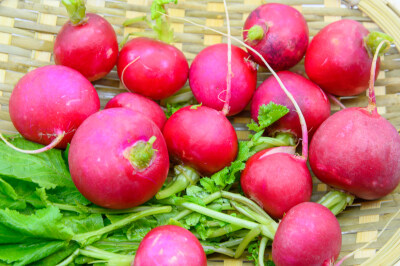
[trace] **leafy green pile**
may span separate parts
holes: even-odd
[[[257,245],[262,240],[272,239],[278,225],[258,205],[241,195],[229,191],[239,191],[236,185],[240,172],[245,166],[245,161],[260,149],[276,146],[294,144],[290,138],[268,138],[262,136],[263,126],[254,134],[249,141],[240,141],[238,157],[230,166],[211,176],[203,178],[196,184],[188,184],[178,192],[159,200],[155,198],[143,205],[135,208],[123,210],[110,210],[93,205],[81,195],[72,182],[68,167],[68,151],[52,150],[38,154],[25,154],[17,152],[0,142],[0,264],[24,265],[28,264],[43,265],[58,265],[98,263],[113,263],[117,265],[130,265],[141,240],[151,229],[161,225],[172,224],[184,227],[192,231],[200,240],[207,254],[216,252],[239,258],[250,243],[250,253],[258,260],[260,250]],[[279,114],[275,111],[276,107],[270,105],[263,107],[260,113],[261,122],[265,119],[273,121],[286,114],[287,110],[281,109]],[[19,136],[7,137],[14,145],[23,149],[37,149],[43,146],[28,141]]]

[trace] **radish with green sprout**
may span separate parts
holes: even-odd
[[[141,242],[135,256],[132,266],[141,266],[164,265],[162,266],[175,265],[207,266],[207,260],[206,255],[198,239],[188,230],[182,227],[174,225],[165,225],[154,228],[146,235]]]
[[[287,5],[275,3],[269,3],[260,6],[251,12],[245,22],[243,30],[243,38],[246,44],[252,48],[248,50],[254,60],[259,64],[265,67],[267,66],[263,60],[264,58],[275,71],[285,70],[290,68],[297,64],[303,57],[307,49],[309,38],[309,33],[307,24],[305,19],[301,13],[292,7]],[[259,54],[257,54],[252,50],[256,50]]]
[[[81,74],[77,71],[68,67],[55,65],[51,65],[38,68],[28,73],[19,80],[14,89],[11,95],[9,103],[9,109],[11,120],[19,133],[27,139],[48,146],[36,151],[19,151],[34,153],[44,151],[54,147],[59,148],[65,148],[71,140],[77,129],[85,119],[96,112],[100,110],[100,101],[97,92],[91,83]]]
[[[62,2],[67,9],[70,19],[62,28],[55,39],[54,48],[54,60],[56,64],[67,66],[72,68],[78,71],[91,81],[97,80],[107,75],[116,64],[118,55],[118,44],[116,34],[111,24],[105,19],[97,14],[85,13],[86,8],[83,0],[63,0]]]
[[[69,154],[69,165],[72,179],[78,189],[88,200],[102,207],[116,209],[123,209],[137,206],[147,201],[155,195],[166,179],[169,167],[169,158],[165,141],[158,127],[151,121],[139,113],[126,108],[111,108],[99,112],[89,117],[78,129],[71,143]]]
[[[388,121],[378,114],[374,91],[374,82],[379,48],[375,54],[370,72],[369,103],[366,108],[357,107],[349,108],[339,111],[325,121],[316,132],[311,142],[310,149],[310,165],[317,178],[329,185],[347,191],[360,198],[370,200],[377,199],[387,195],[395,189],[400,181],[400,137],[395,127]],[[382,41],[378,48],[385,44],[389,48],[388,41]],[[378,41],[383,40],[378,37]]]
[[[159,105],[153,101],[145,97],[138,94],[126,92],[119,94],[114,97],[106,104],[105,109],[112,108],[120,107],[124,107],[140,113],[144,116],[148,118],[152,121],[162,130],[163,127],[167,119],[166,118],[165,114]]]
[[[197,101],[205,106],[221,111],[223,110],[225,105],[229,105],[229,109],[225,114],[229,116],[234,115],[242,111],[247,105],[251,99],[257,84],[257,71],[256,64],[249,59],[249,55],[243,50],[236,46],[231,46],[231,73],[230,81],[227,80],[228,70],[228,61],[227,56],[228,48],[227,44],[215,44],[204,49],[196,56],[191,65],[189,75],[189,83],[193,93]],[[230,88],[228,88],[228,81],[230,84]],[[226,100],[229,96],[229,101]]]
[[[368,87],[373,54],[377,44],[374,41],[377,32],[370,33],[362,24],[356,21],[347,19],[343,19],[332,23],[321,30],[312,40],[306,53],[305,60],[305,70],[309,78],[327,92],[339,96],[350,96],[359,94],[365,91]],[[379,58],[378,60],[375,75],[379,73]]]
[[[321,123],[327,119],[330,115],[330,103],[326,95],[317,85],[300,75],[289,71],[282,71],[277,73],[285,86],[291,92],[298,103],[306,121],[310,139]],[[280,132],[287,132],[293,134],[296,138],[301,138],[301,128],[298,116],[290,100],[282,90],[274,77],[270,77],[263,82],[257,89],[253,97],[251,107],[251,115],[254,121],[258,121],[259,110],[261,105],[273,102],[287,107],[292,111],[267,128],[267,130],[270,135],[274,135]]]

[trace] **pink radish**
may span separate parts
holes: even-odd
[[[90,201],[105,208],[122,209],[137,206],[147,201],[156,194],[166,179],[169,167],[169,161],[167,149],[164,139],[158,127],[151,121],[140,114],[126,108],[111,108],[99,112],[89,117],[78,129],[71,143],[69,154],[69,165],[72,178],[78,190]]]
[[[228,47],[226,44],[218,44],[207,47],[196,56],[191,65],[189,75],[189,83],[193,93],[197,101],[205,106],[218,110],[223,110],[228,91],[231,95],[229,101],[229,111],[226,115],[234,115],[242,111],[250,101],[257,84],[257,71],[255,63],[249,59],[249,55],[243,50],[236,46],[231,46],[232,55],[231,68],[231,84],[230,91],[227,87],[228,63],[227,57]]]
[[[174,225],[163,225],[165,226],[160,226],[153,229],[143,238],[136,253],[132,266],[144,266],[161,265],[165,266],[172,265],[205,266],[207,265],[207,260],[206,255],[199,241],[191,232],[184,228]]]
[[[286,212],[296,205],[310,200],[312,192],[312,181],[310,173],[303,158],[299,156],[294,156],[295,151],[295,147],[279,147],[261,151],[254,155],[247,161],[245,170],[242,173],[240,181],[243,190],[246,196],[253,200],[265,210],[269,214],[275,218],[282,218]]]
[[[85,16],[85,8],[83,0],[62,0],[71,18],[62,28],[55,39],[54,50],[54,59],[56,64],[70,67],[78,71],[91,81],[97,80],[107,75],[116,64],[118,55],[118,46],[117,37],[113,28],[107,20],[96,14],[88,13]]]
[[[344,19],[330,24],[321,30],[313,39],[307,51],[305,59],[305,69],[309,78],[327,92],[340,96],[347,96],[356,95],[366,90],[368,87],[370,68],[372,61],[372,56],[367,49],[367,44],[369,36],[369,31],[359,22],[352,20]],[[379,71],[379,60],[376,70],[376,75]]]
[[[317,203],[305,202],[294,207],[285,215],[280,223],[272,245],[272,258],[276,266],[289,266],[294,265],[303,266],[308,266],[333,265],[340,253],[342,241],[341,230],[339,223],[331,211],[327,208]]]
[[[168,148],[169,153],[174,160],[192,167],[204,175],[209,175],[218,171],[229,165],[236,157],[238,149],[238,142],[235,130],[227,118],[222,113],[208,107],[202,106],[189,106],[179,110],[169,118],[164,127],[163,132]]]
[[[378,55],[376,51],[371,70],[369,93],[369,105],[365,108],[354,107],[342,110],[336,113],[325,121],[316,132],[311,142],[310,151],[310,164],[313,171],[320,180],[334,187],[348,191],[358,197],[369,200],[376,199],[387,195],[395,189],[400,181],[400,137],[395,127],[377,113],[374,90],[375,70],[375,65]]]
[[[118,75],[122,82],[128,90],[145,96],[155,100],[163,99],[170,96],[183,87],[187,80],[189,68],[187,61],[184,55],[180,50],[169,44],[156,40],[143,37],[139,37],[128,41],[121,49],[117,64]]]
[[[325,94],[316,84],[297,74],[287,71],[284,71],[276,73],[285,85],[287,89],[291,92],[298,103],[307,123],[308,132],[311,137],[320,124],[328,118],[330,114],[330,102]],[[269,134],[273,135],[278,132],[289,132],[295,135],[296,137],[301,138],[301,128],[298,116],[290,100],[282,90],[274,77],[270,77],[261,84],[256,91],[253,97],[251,107],[251,113],[253,120],[257,121],[260,106],[272,102],[288,107],[291,111],[286,115],[272,125],[268,129]]]
[[[18,132],[27,139],[45,145],[50,145],[44,149],[44,151],[53,147],[60,148],[65,148],[72,138],[76,130],[85,119],[100,109],[100,102],[96,90],[90,82],[76,70],[63,66],[50,65],[38,68],[28,73],[19,80],[10,96],[9,109],[11,119]]]
[[[269,64],[275,71],[286,70],[297,64],[303,57],[307,49],[309,36],[308,27],[306,21],[301,13],[292,7],[286,5],[274,3],[268,3],[260,6],[251,12],[244,25],[243,34],[243,38],[246,44],[250,46],[258,52]],[[266,65],[260,57],[249,48],[249,52],[257,63],[265,67]]]
[[[105,109],[119,107],[124,107],[140,113],[144,116],[148,118],[152,121],[162,130],[163,127],[167,119],[163,111],[159,105],[153,101],[145,97],[138,94],[126,92],[127,93],[122,93],[117,95],[113,98],[106,104]]]

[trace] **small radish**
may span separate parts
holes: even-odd
[[[307,49],[309,38],[309,33],[306,21],[301,13],[292,7],[283,4],[269,3],[260,6],[250,13],[249,17],[245,21],[243,32],[243,38],[246,44],[250,46],[258,52],[269,64],[275,71],[285,70],[290,68],[297,64],[303,57]],[[247,49],[257,63],[265,67],[266,65],[259,56],[255,54],[252,50]]]
[[[272,259],[276,266],[289,266],[294,265],[303,266],[308,266],[333,265],[340,253],[342,241],[341,230],[339,223],[331,211],[327,208],[317,203],[305,202],[293,207],[283,218],[278,227],[272,246]]]
[[[287,71],[277,72],[277,74],[290,92],[291,92],[298,103],[306,121],[310,138],[321,123],[329,117],[330,113],[330,102],[325,94],[317,85],[300,75]],[[301,127],[298,116],[290,100],[282,90],[274,77],[270,77],[261,84],[257,89],[253,97],[251,107],[251,115],[253,120],[258,121],[257,117],[258,117],[260,106],[272,102],[288,107],[291,111],[268,128],[268,132],[270,135],[274,135],[279,132],[289,132],[295,135],[296,137],[301,138]]]
[[[188,106],[179,110],[168,119],[164,127],[163,132],[168,148],[169,153],[174,160],[192,167],[204,175],[209,175],[214,173],[229,165],[236,157],[238,149],[238,142],[235,130],[227,118],[220,112],[205,106]]]
[[[227,56],[228,48],[228,44],[215,44],[204,49],[196,56],[191,65],[189,75],[189,83],[196,100],[206,106],[220,111],[223,110],[227,94],[227,85],[228,63]],[[257,71],[255,63],[249,59],[249,55],[239,47],[232,45],[231,50],[232,59],[231,64],[232,69],[229,108],[227,115],[234,115],[242,111],[250,101],[257,84]]]
[[[127,93],[122,93],[117,95],[113,98],[106,104],[105,109],[119,107],[124,107],[140,113],[144,116],[148,118],[152,121],[162,130],[163,127],[167,119],[166,118],[165,114],[159,105],[153,101],[145,97],[138,94],[126,92]]]
[[[163,99],[170,96],[183,87],[187,80],[189,68],[187,61],[184,55],[180,50],[169,44],[156,40],[144,37],[138,37],[127,42],[121,49],[117,64],[118,74],[122,82],[128,90],[145,96],[155,100]]]
[[[246,196],[253,200],[274,218],[282,218],[285,213],[298,204],[310,200],[312,192],[312,181],[310,173],[303,158],[299,156],[294,156],[295,151],[295,147],[280,147],[264,150],[259,152],[253,156],[247,161],[246,166],[241,176],[241,186]]]
[[[316,132],[311,142],[310,149],[310,166],[317,177],[326,184],[349,192],[360,198],[370,200],[381,198],[394,190],[400,182],[400,137],[395,127],[377,113],[374,90],[375,68],[379,49],[377,49],[372,63],[369,90],[369,105],[365,108],[355,107],[342,110],[336,113],[325,121]],[[378,48],[384,44],[383,41]]]
[[[116,209],[123,209],[137,206],[147,201],[154,196],[161,187],[166,179],[169,167],[168,151],[163,137],[158,127],[151,121],[140,114],[126,108],[110,108],[92,115],[79,127],[71,143],[69,154],[69,165],[72,178],[77,188],[88,200],[102,207]]]
[[[305,57],[305,69],[309,78],[327,92],[340,96],[347,96],[356,95],[368,89],[370,68],[374,51],[369,51],[367,47],[371,47],[370,43],[376,33],[371,33],[360,23],[356,21],[347,19],[343,19],[332,23],[321,30],[313,39],[310,44]],[[376,71],[376,76],[379,71],[379,59]]]
[[[172,265],[205,266],[207,265],[207,260],[206,255],[199,241],[191,232],[184,228],[174,225],[163,225],[165,226],[160,226],[153,229],[143,238],[136,253],[132,266],[144,266],[161,265],[165,266]]]
[[[91,81],[97,80],[107,75],[116,64],[118,55],[118,46],[117,37],[113,28],[107,20],[96,14],[89,13],[85,14],[85,6],[83,0],[63,0],[62,2],[67,9],[70,19],[62,28],[55,39],[54,50],[54,59],[56,64],[70,67],[78,71]]]
[[[97,93],[94,87],[85,77],[75,70],[64,66],[51,65],[38,68],[28,73],[19,80],[14,89],[11,95],[9,105],[9,111],[12,122],[19,133],[27,139],[45,145],[50,145],[44,149],[44,151],[53,147],[60,148],[65,148],[72,138],[77,129],[85,119],[100,109],[100,101]]]

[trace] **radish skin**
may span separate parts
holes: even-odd
[[[64,149],[71,140],[74,134],[77,129],[85,119],[100,109],[100,101],[96,91],[92,84],[81,74],[77,71],[64,66],[52,65],[38,68],[28,73],[19,80],[14,89],[11,95],[9,103],[9,111],[11,119],[15,127],[22,136],[31,141],[45,145],[49,145],[61,134],[65,135],[55,147]]]
[[[317,203],[309,202],[305,202],[293,207],[283,218],[278,227],[272,246],[272,258],[276,266],[289,266],[294,265],[303,266],[308,266],[333,265],[340,253],[342,240],[340,225],[336,218],[329,209]]]
[[[289,71],[283,71],[276,73],[285,85],[287,89],[291,92],[298,103],[306,121],[310,138],[323,121],[325,121],[330,115],[330,103],[325,93],[315,84],[302,76]],[[251,107],[251,115],[253,120],[258,121],[259,108],[264,104],[272,102],[288,107],[291,111],[268,128],[267,130],[270,135],[274,135],[278,132],[290,132],[298,138],[301,138],[301,127],[298,115],[292,103],[282,90],[274,77],[270,77],[261,84],[257,89],[253,97]]]
[[[120,107],[124,107],[140,113],[152,121],[158,126],[161,131],[167,119],[164,112],[158,104],[151,100],[145,97],[138,94],[126,92],[117,95],[114,97],[106,104],[105,109],[112,108]]]
[[[198,239],[189,231],[185,228],[173,225],[163,225],[165,226],[160,226],[153,229],[143,238],[136,253],[134,263],[133,261],[132,266],[144,266],[161,265],[165,266],[172,265],[205,266],[207,265],[207,260],[206,255]]]
[[[227,118],[222,113],[208,107],[202,106],[188,106],[179,110],[170,117],[164,127],[163,132],[168,147],[168,151],[174,161],[185,164],[205,175],[210,175],[220,170],[229,165],[236,157],[238,149],[238,142],[235,130]]]

